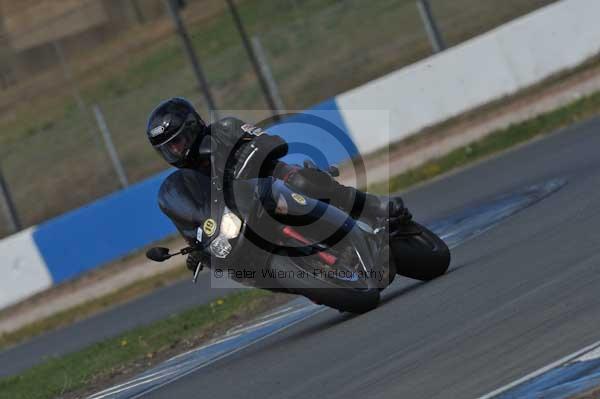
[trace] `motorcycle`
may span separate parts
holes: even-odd
[[[324,201],[313,199],[296,192],[284,182],[271,177],[246,180],[234,180],[228,185],[192,170],[180,169],[169,176],[163,185],[160,205],[162,210],[175,224],[190,246],[170,255],[168,248],[152,248],[146,253],[149,259],[161,262],[173,256],[199,250],[205,254],[213,271],[227,271],[226,275],[244,284],[274,291],[302,295],[316,303],[352,313],[364,313],[377,307],[380,300],[380,292],[391,284],[397,274],[425,281],[444,275],[450,263],[450,250],[439,237],[425,227],[413,221],[396,225],[385,220],[379,220],[369,224],[352,218],[348,214]],[[194,282],[200,270],[199,266],[194,275]]]

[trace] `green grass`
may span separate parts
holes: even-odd
[[[229,295],[212,303],[191,309],[147,326],[139,327],[117,337],[99,342],[80,351],[56,358],[51,358],[19,375],[0,380],[0,398],[15,399],[23,398],[32,399],[47,399],[82,389],[87,386],[119,374],[134,364],[144,364],[185,342],[206,335],[211,335],[216,328],[236,322],[237,318],[264,310],[273,295],[266,291],[248,289]]]
[[[398,175],[391,177],[388,183],[372,184],[368,191],[384,193],[396,192],[473,162],[525,142],[539,136],[553,132],[560,128],[600,113],[600,92],[578,100],[564,107],[541,115],[532,119],[495,132],[486,137],[461,148],[455,150],[444,156],[431,160],[420,166]]]

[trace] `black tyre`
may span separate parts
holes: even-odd
[[[362,276],[359,280],[353,281],[341,280],[314,273],[314,266],[307,262],[307,258],[299,257],[289,257],[282,255],[273,255],[270,267],[275,276],[287,276],[283,278],[276,278],[278,285],[287,289],[289,292],[305,296],[318,304],[322,304],[339,310],[354,313],[365,313],[377,307],[380,300],[380,291],[373,279]]]
[[[449,249],[442,239],[425,227],[413,222],[409,229],[419,232],[415,234],[403,234],[401,233],[390,238],[391,253],[394,261],[397,273],[403,276],[423,281],[428,281],[436,278],[446,273],[449,266],[451,257]]]

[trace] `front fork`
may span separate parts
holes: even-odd
[[[376,253],[375,259],[378,265],[381,265],[382,270],[384,270],[384,276],[385,286],[380,288],[382,290],[388,287],[393,281],[396,275],[396,266],[391,256],[390,245],[390,225],[389,220],[381,221],[381,226],[374,229],[373,233],[375,237],[373,248]]]

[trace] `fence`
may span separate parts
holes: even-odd
[[[52,38],[63,49],[65,62],[62,66],[54,45],[46,44],[15,52],[0,62],[22,66],[28,61],[45,67],[12,68],[1,64],[0,71],[14,71],[3,76],[10,84],[0,92],[0,164],[23,226],[29,226],[120,189],[120,184],[91,109],[95,104],[102,110],[127,178],[131,184],[163,170],[166,166],[146,143],[143,131],[147,114],[159,100],[175,95],[188,97],[203,109],[207,109],[162,2],[117,2],[106,0],[95,0],[106,9],[105,23],[73,36]],[[238,0],[242,18],[250,35],[260,40],[284,104],[290,109],[302,109],[430,55],[432,51],[415,0],[382,0],[370,2],[358,0]],[[186,0],[182,14],[220,109],[256,110],[267,108],[252,68],[224,2],[217,0]],[[431,9],[447,45],[452,46],[543,5],[553,0],[507,0],[500,3],[494,0],[429,0]],[[0,237],[11,233],[3,214],[0,218]],[[129,11],[120,13],[116,3],[131,4]],[[10,44],[10,36],[5,33],[5,43]]]

